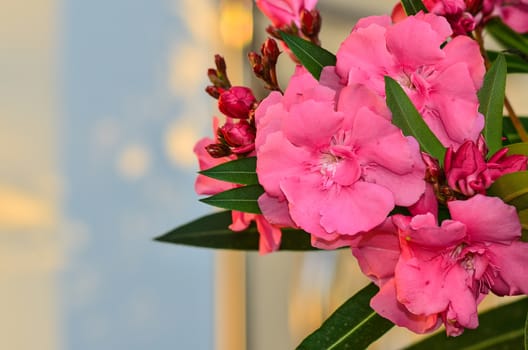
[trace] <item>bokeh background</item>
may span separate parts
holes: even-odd
[[[248,50],[259,48],[267,21],[254,11],[251,0],[0,0],[0,349],[24,350],[87,349],[290,349],[320,324],[328,314],[365,283],[349,253],[280,253],[260,258],[256,253],[219,252],[152,242],[152,238],[213,209],[197,202],[193,187],[197,166],[191,148],[199,138],[211,134],[211,116],[218,113],[203,89],[207,84],[205,70],[213,65],[213,54],[224,54],[233,83],[258,86],[250,77],[244,58]],[[323,17],[322,39],[327,49],[334,51],[358,17],[389,12],[394,1],[364,1],[320,0]],[[406,332],[398,329],[371,348],[393,350],[413,338]],[[284,82],[293,69],[285,57],[280,62]],[[521,88],[509,93],[514,103],[522,103]]]

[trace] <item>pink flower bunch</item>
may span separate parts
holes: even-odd
[[[361,84],[367,86],[381,96],[385,96],[384,76],[388,75],[400,83],[432,131],[444,146],[457,148],[467,140],[476,141],[484,125],[483,117],[478,111],[477,91],[482,84],[485,69],[478,44],[469,38],[462,36],[455,37],[444,46],[442,45],[453,32],[445,18],[430,14],[419,14],[411,16],[395,24],[391,24],[391,19],[387,16],[362,18],[357,24],[338,50],[336,70],[344,84]]]
[[[519,33],[524,33],[528,32],[528,0],[483,0],[483,13],[489,17],[497,16],[502,19],[505,23],[515,31]]]
[[[432,213],[411,217],[398,215],[388,219],[382,226],[362,236],[352,249],[363,272],[381,288],[371,302],[373,309],[396,324],[418,333],[430,332],[444,323],[448,335],[453,336],[461,334],[464,328],[476,328],[478,324],[477,306],[490,291],[498,295],[528,294],[528,281],[525,277],[528,272],[528,243],[520,242],[521,228],[515,208],[505,204],[498,198],[477,195],[469,199],[448,202],[448,207],[452,219],[444,220],[439,227],[436,218]]]
[[[272,223],[300,227],[311,234],[320,246],[333,247],[344,244],[360,232],[370,230],[383,222],[395,205],[408,206],[417,201],[424,191],[424,168],[416,141],[412,138],[403,136],[402,131],[390,123],[390,115],[383,99],[363,86],[353,85],[339,87],[332,67],[323,72],[321,83],[316,80],[303,68],[298,68],[283,96],[274,91],[261,103],[256,112],[257,136],[256,140],[257,170],[259,181],[267,192],[258,200],[263,213]]]
[[[276,28],[281,28],[289,26],[293,23],[299,28],[301,27],[301,14],[303,10],[307,11],[311,11],[315,9],[318,0],[256,0],[256,5],[272,22]]]

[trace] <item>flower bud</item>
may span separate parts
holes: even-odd
[[[237,123],[230,122],[228,121],[225,125],[221,127],[219,131],[223,139],[227,145],[231,147],[231,151],[236,154],[240,154],[247,153],[254,150],[255,132],[255,130],[246,120],[242,120]]]
[[[206,93],[207,93],[212,97],[216,99],[218,99],[219,98],[222,91],[222,90],[218,88],[215,86],[207,86],[205,89]]]
[[[250,88],[239,86],[235,86],[227,90],[222,93],[219,98],[218,105],[219,110],[227,116],[231,118],[240,119],[248,119],[250,110],[254,107],[256,100]]]
[[[303,9],[300,14],[301,26],[301,32],[309,38],[314,38],[318,36],[321,26],[321,17],[318,11],[316,10],[309,11],[305,9]]]
[[[204,148],[206,149],[206,150],[211,157],[216,158],[221,158],[229,155],[232,153],[230,149],[227,145],[221,144],[210,144]]]
[[[274,66],[276,63],[281,52],[280,51],[278,47],[277,43],[274,39],[268,38],[263,44],[261,48],[261,52],[263,57],[266,59],[269,64]]]

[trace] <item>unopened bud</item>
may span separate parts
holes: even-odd
[[[214,158],[221,158],[227,156],[228,156],[232,153],[230,149],[227,145],[219,144],[211,144],[205,147],[205,148],[209,155]]]
[[[225,75],[226,75],[226,65],[225,60],[221,55],[217,54],[215,56],[215,64],[217,69],[220,74]]]
[[[316,10],[309,11],[305,9],[303,9],[300,14],[301,24],[301,30],[303,34],[310,38],[318,36],[321,26],[321,17],[318,11]]]
[[[224,92],[220,95],[218,103],[219,110],[227,116],[232,118],[239,119],[245,119],[249,117],[249,112],[252,108],[256,101],[256,100],[250,88],[239,86],[235,86]]]
[[[206,93],[207,93],[212,97],[216,99],[218,99],[219,98],[221,93],[220,89],[215,86],[207,86],[205,89]]]
[[[263,57],[272,65],[275,65],[280,54],[281,53],[278,47],[277,43],[274,39],[268,38],[263,44],[261,48],[261,52]]]
[[[246,153],[250,152],[254,150],[254,145],[256,133],[254,127],[249,124],[246,120],[242,120],[237,123],[229,122],[222,126],[219,131],[222,136],[222,138],[231,149],[233,153],[240,154]]]

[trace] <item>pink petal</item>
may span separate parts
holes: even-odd
[[[482,85],[484,75],[486,70],[485,69],[484,62],[477,43],[468,37],[464,36],[457,36],[448,43],[443,49],[446,56],[445,59],[437,64],[438,69],[442,70],[456,63],[465,63],[472,79],[475,89],[478,90]]]
[[[257,166],[256,171],[259,179],[259,183],[265,188],[266,192],[272,196],[279,197],[283,196],[280,187],[280,183],[283,178],[290,176],[298,176],[303,174],[305,170],[303,160],[311,157],[309,152],[301,148],[293,146],[284,136],[281,132],[275,132],[268,136],[265,143],[257,150]]]
[[[448,206],[452,219],[466,224],[469,239],[474,242],[497,242],[508,243],[518,239],[521,235],[521,227],[515,207],[505,204],[501,199],[478,194],[465,201],[454,201],[448,202]]]
[[[259,254],[263,255],[272,252],[277,251],[279,248],[281,240],[281,230],[268,222],[262,215],[257,215],[255,219],[258,231],[260,235],[259,244]]]
[[[397,301],[396,294],[396,290],[394,280],[391,280],[384,285],[383,285],[378,293],[371,299],[370,306],[379,314],[383,317],[388,319],[398,326],[407,328],[416,333],[426,333],[432,331],[440,326],[440,321],[437,314],[427,315],[419,315],[413,314],[406,309],[402,304]]]
[[[352,84],[343,88],[339,96],[338,110],[346,114],[347,124],[351,126],[359,109],[363,107],[366,107],[376,114],[390,121],[391,119],[391,114],[383,98],[365,86],[356,84]]]
[[[240,232],[238,231],[243,231],[248,228],[251,223],[252,219],[253,221],[257,215],[233,210],[232,213],[232,224],[228,226],[230,230]]]
[[[528,294],[528,243],[519,241],[515,241],[511,245],[491,244],[488,249],[493,255],[492,260],[498,269],[498,274],[495,278],[491,288],[496,295],[509,295]]]
[[[394,277],[394,270],[400,254],[399,239],[391,218],[387,218],[383,224],[366,233],[361,234],[352,247],[352,252],[357,259],[362,272],[372,280],[379,286],[384,284],[390,279]]]
[[[394,206],[394,199],[392,193],[387,189],[381,186],[364,182],[357,182],[352,186],[338,189],[334,187],[329,190],[319,208],[321,215],[320,223],[325,229],[329,233],[335,232],[347,235],[353,235],[363,231],[367,231],[382,223]]]
[[[309,100],[291,107],[289,115],[284,116],[283,127],[283,131],[286,138],[295,146],[306,146],[312,148],[319,148],[328,145],[331,138],[340,128],[344,118],[341,112],[335,112],[333,106],[326,103],[322,103]]]
[[[318,102],[323,102],[333,106],[334,100],[335,102],[336,91],[331,88],[320,84],[303,66],[297,66],[294,74],[291,78],[288,84],[288,87],[285,92],[282,102],[288,111],[291,107],[306,101],[312,100]]]
[[[341,78],[346,80],[352,67],[358,67],[368,75],[364,75],[373,83],[377,86],[368,85],[373,88],[377,93],[381,93],[384,89],[383,77],[387,74],[387,72],[394,64],[393,58],[387,49],[385,42],[385,36],[386,28],[373,23],[366,27],[361,27],[354,30],[345,40],[341,45],[337,53],[337,57],[336,72]],[[348,83],[366,83],[366,81],[348,81]]]
[[[288,208],[288,204],[285,198],[272,197],[267,193],[262,194],[258,200],[258,204],[264,216],[271,224],[282,227],[294,227],[296,226],[290,216]]]
[[[441,45],[447,37],[442,35],[446,31],[437,32],[430,24],[421,19],[411,16],[387,29],[386,37],[388,50],[395,56],[401,66],[408,69],[414,70],[423,65],[430,65],[435,63],[444,58],[445,55],[441,49]],[[450,29],[448,22],[442,18],[443,22]]]

